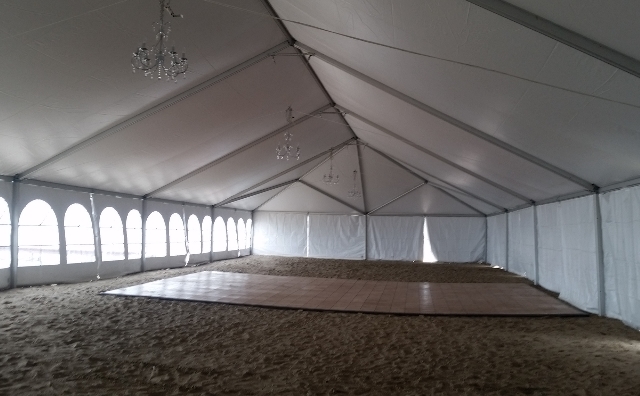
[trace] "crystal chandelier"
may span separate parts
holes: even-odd
[[[276,159],[281,160],[285,159],[287,160],[294,159],[299,160],[300,156],[300,147],[296,144],[294,148],[293,138],[293,134],[287,130],[284,134],[284,144],[279,143],[276,149]],[[286,120],[288,124],[294,123],[293,122],[294,117],[292,108],[289,106],[286,110]]]
[[[333,149],[331,149],[330,154],[329,161],[330,159],[330,167],[329,174],[324,174],[323,179],[324,183],[329,184],[338,184],[339,182],[339,175],[334,175],[333,170]]]
[[[356,184],[357,176],[357,170],[353,170],[353,189],[347,192],[349,198],[358,198],[362,196],[362,192],[357,189],[357,182]]]
[[[164,16],[165,10],[173,17],[183,18],[181,14],[175,14],[170,7],[170,0],[158,0],[160,7],[160,21],[153,24],[153,30],[156,34],[155,36],[156,42],[149,49],[144,42],[133,54],[131,61],[134,74],[137,69],[144,71],[144,76],[153,79],[156,77],[160,80],[165,76],[167,81],[172,81],[177,82],[177,77],[182,74],[185,79],[188,66],[188,62],[184,52],[180,58],[174,47],[169,50],[166,45],[170,31],[170,22],[164,22]]]

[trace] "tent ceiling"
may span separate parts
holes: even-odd
[[[640,148],[640,80],[540,34],[462,0],[414,2],[380,1],[375,10],[360,2],[317,2],[310,0],[272,0],[280,16],[365,39],[467,64],[473,67],[407,53],[288,23],[288,27],[297,40],[364,74],[470,125],[550,163],[596,184],[603,185],[636,177],[640,174],[640,163],[637,154]],[[325,85],[337,85],[335,71],[320,77]],[[368,97],[370,112],[382,112],[374,105],[378,97]],[[315,68],[327,68],[317,59],[312,61]],[[406,123],[418,122],[408,114]],[[619,104],[608,100],[627,102],[631,105]],[[483,160],[481,165],[489,170],[489,164]],[[335,96],[336,103],[348,106]]]
[[[265,211],[315,213],[350,214],[359,214],[359,212],[328,196],[302,183],[294,183],[260,207],[256,210]]]
[[[404,215],[413,214],[436,215],[443,215],[460,214],[481,216],[482,214],[475,210],[456,200],[452,199],[449,195],[434,187],[427,184],[414,190],[395,201],[375,212],[376,215]]]
[[[186,18],[173,20],[171,41],[187,50],[191,74],[176,84],[152,81],[130,71],[129,54],[143,39],[152,40],[151,23],[157,19],[157,0],[31,0],[27,2],[11,0],[0,4],[0,47],[6,55],[0,63],[0,174],[78,186],[210,205],[254,193],[258,194],[225,205],[236,208],[270,210],[333,213],[369,212],[419,186],[426,180],[430,182],[379,210],[384,213],[470,214],[468,205],[484,213],[584,191],[590,182],[602,187],[640,177],[640,79],[464,0],[441,1],[267,0],[280,16],[374,43],[369,43],[286,21],[286,28],[300,45],[320,52],[308,62],[300,56],[266,56],[277,48],[285,54],[298,54],[277,22],[261,15],[270,12],[261,0],[215,0],[231,8],[201,0],[174,0],[172,7]],[[629,0],[596,3],[576,0],[506,1],[631,57],[640,59],[636,43],[640,6]],[[290,129],[303,150],[301,161],[276,161],[274,151],[286,122],[283,112],[292,105],[299,123]],[[327,170],[327,150],[352,138],[354,131],[360,140],[361,162],[353,144],[336,156],[342,184],[328,187],[319,180]],[[348,200],[354,168],[362,175],[364,199]],[[325,110],[333,101],[350,115],[308,116]],[[191,89],[207,81],[216,83],[187,96]],[[302,182],[261,192],[294,179]],[[439,183],[446,185],[446,194],[437,188]]]
[[[358,149],[356,145],[348,145],[338,152],[334,153],[333,160],[333,175],[339,176],[339,182],[336,184],[328,184],[324,182],[324,176],[330,174],[331,161],[327,160],[315,169],[301,179],[307,183],[315,187],[331,196],[347,201],[354,206],[361,212],[366,212],[363,197],[358,197],[348,198],[348,192],[354,188],[353,177],[353,170],[358,171],[357,176],[355,181],[357,190],[362,192],[361,173],[358,157]]]
[[[176,84],[147,80],[139,73],[131,74],[130,53],[146,37],[150,43],[153,36],[151,25],[158,17],[157,1],[62,1],[35,0],[27,2],[4,2],[2,9],[2,33],[0,37],[0,47],[5,56],[0,63],[2,77],[0,88],[0,174],[14,174],[45,160],[76,143],[183,91],[283,41],[285,37],[273,22],[249,13],[241,13],[198,1],[183,1],[174,3],[174,9],[185,15],[185,19],[173,20],[170,40],[186,48],[190,63],[188,78]],[[264,13],[261,2],[245,0],[232,2]],[[97,184],[104,181],[96,178]]]
[[[640,49],[637,44],[637,22],[640,17],[640,3],[633,0],[599,1],[566,0],[504,0],[510,3],[607,46],[632,57],[640,60]]]

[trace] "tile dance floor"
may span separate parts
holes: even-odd
[[[222,303],[268,307],[374,313],[452,315],[564,316],[585,315],[583,312],[525,283],[439,283],[382,281],[261,275],[212,271],[205,271],[166,279],[102,293],[109,295],[149,297],[166,299]]]

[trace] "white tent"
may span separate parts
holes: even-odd
[[[0,41],[5,56],[0,64],[0,278],[0,287],[76,281],[249,254],[276,254],[297,256],[421,260],[427,248],[439,261],[486,261],[527,277],[583,309],[640,326],[640,191],[640,108],[640,51],[637,46],[640,3],[624,0],[585,3],[577,0],[322,1],[312,0],[173,0],[171,7],[185,19],[172,19],[171,41],[190,58],[188,78],[175,83],[158,82],[130,72],[131,51],[154,36],[150,28],[159,15],[157,0],[59,1],[32,0],[25,2],[4,2]],[[276,160],[275,149],[288,131],[301,149],[300,160]],[[340,175],[339,184],[323,183],[325,174]],[[287,107],[293,108],[293,122],[285,117]],[[91,262],[72,263],[79,256]]]

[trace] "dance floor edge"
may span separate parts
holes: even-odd
[[[106,295],[155,298],[174,300],[219,303],[260,307],[303,310],[384,314],[419,315],[489,316],[583,316],[588,314],[525,283],[443,283],[380,281],[347,279],[262,275],[214,271],[203,271],[197,273],[165,279],[100,293]]]

